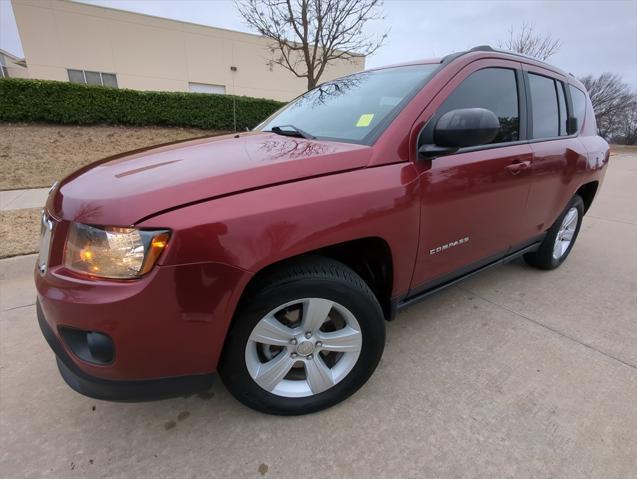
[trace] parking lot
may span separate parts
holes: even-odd
[[[486,477],[625,478],[637,476],[637,152],[613,155],[602,191],[584,221],[578,241],[566,264],[554,272],[535,271],[520,261],[487,271],[416,304],[389,323],[385,356],[372,380],[349,400],[327,411],[303,417],[272,417],[249,410],[234,400],[218,381],[210,391],[190,397],[143,403],[110,403],[86,398],[72,391],[59,376],[52,353],[40,334],[35,317],[34,290],[31,277],[34,255],[0,261],[1,289],[0,342],[0,477],[33,477],[386,477],[415,478]]]

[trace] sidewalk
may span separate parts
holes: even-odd
[[[34,188],[30,189],[8,190],[0,191],[0,211],[7,211],[28,208],[43,207],[47,199],[49,188]]]

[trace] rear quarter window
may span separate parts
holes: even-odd
[[[577,131],[580,131],[584,122],[586,109],[586,97],[585,93],[580,90],[572,85],[569,85],[573,107],[572,115],[577,121]]]

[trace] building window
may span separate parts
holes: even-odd
[[[9,78],[8,71],[4,57],[4,55],[0,54],[0,78]]]
[[[201,83],[197,83],[189,82],[189,92],[200,93],[223,94],[226,93],[224,85],[218,85]]]
[[[67,69],[69,80],[72,83],[95,85],[118,88],[117,78],[115,74],[91,71],[78,70],[72,69]]]

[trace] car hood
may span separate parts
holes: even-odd
[[[311,177],[364,167],[369,163],[371,147],[335,142],[309,140],[282,136],[267,132],[250,132],[242,134],[203,138],[135,151],[110,157],[82,168],[63,180],[51,196],[47,205],[49,212],[58,218],[90,224],[107,225],[132,225],[154,214],[188,204],[244,191]]]

